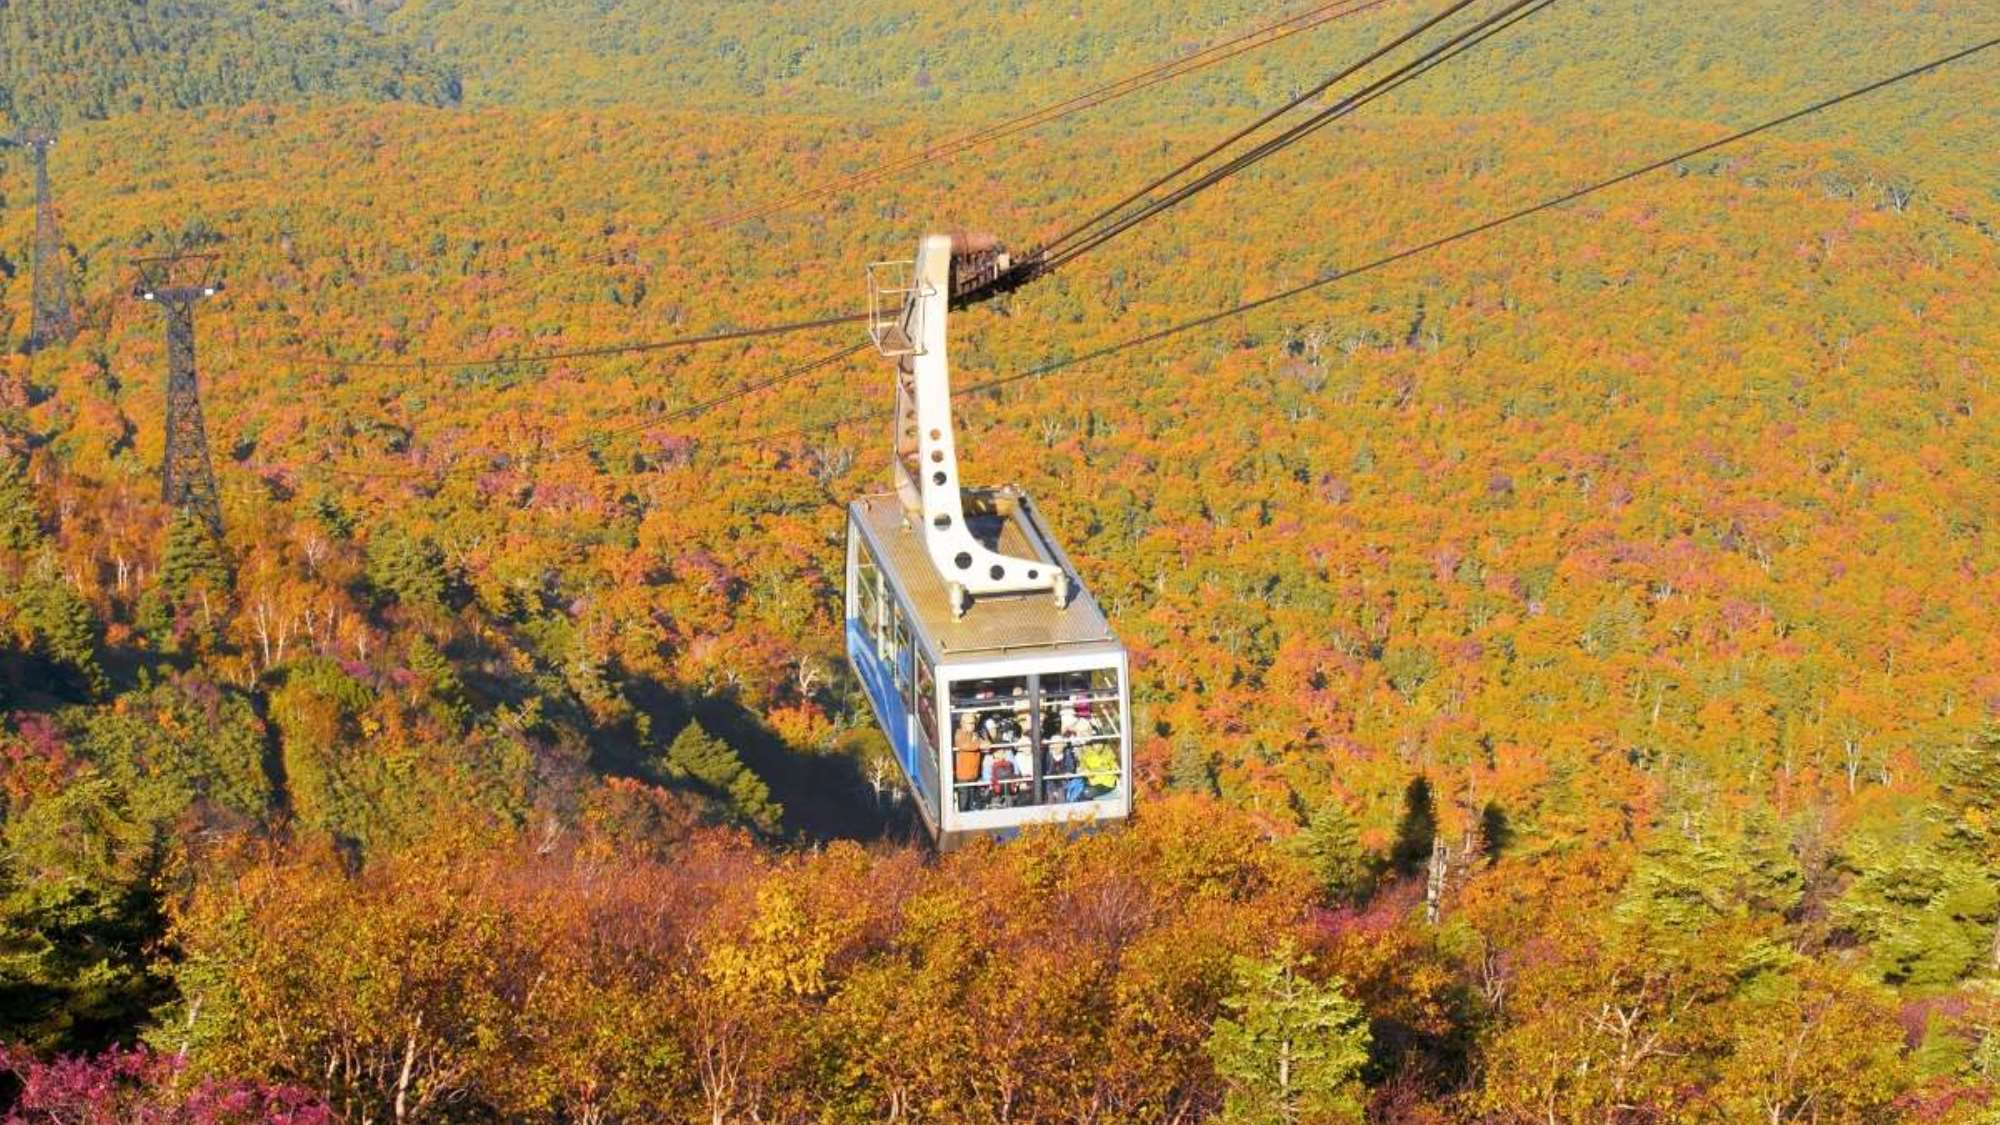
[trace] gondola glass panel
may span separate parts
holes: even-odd
[[[939,808],[941,743],[938,722],[939,705],[934,666],[928,655],[919,652],[917,658],[916,692],[918,725],[921,736],[917,757],[918,769],[916,778],[920,798],[934,821]]]
[[[1042,804],[1062,804],[1103,799],[1117,791],[1121,778],[1123,736],[1119,674],[1116,667],[1083,671],[1046,674],[1038,677],[1038,730],[1041,771],[1039,779]]]
[[[856,607],[855,617],[863,634],[878,656],[886,657],[888,650],[886,635],[885,595],[880,568],[866,545],[859,545],[856,563],[855,597]]]
[[[1101,801],[1118,794],[1123,777],[1122,697],[1119,670],[1113,667],[1083,671],[960,680],[951,684],[952,771],[955,806],[960,813]]]
[[[893,652],[892,665],[894,669],[896,686],[906,711],[914,709],[915,703],[914,687],[915,657],[907,615],[899,604],[892,607],[893,629]]]
[[[932,663],[928,657],[920,653],[918,657],[916,684],[917,712],[926,743],[926,750],[934,753],[940,745],[936,701],[935,673]]]
[[[958,680],[951,685],[950,708],[953,737],[953,774],[956,808],[961,812],[1025,806],[1033,802],[1033,752],[1029,719],[1031,712],[1028,676]]]

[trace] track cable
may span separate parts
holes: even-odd
[[[802,202],[871,183],[936,160],[947,159],[1012,135],[1045,125],[1347,18],[1390,4],[1395,0],[1338,0],[1255,29],[1216,45],[979,130],[947,140],[918,153],[828,184],[805,189],[766,205],[702,220],[669,236],[678,238],[697,230],[720,230],[789,209]],[[866,312],[856,312],[746,329],[498,357],[457,356],[410,359],[350,359],[292,351],[257,350],[247,353],[267,361],[350,370],[449,370],[590,360],[675,350],[790,333],[866,320]]]
[[[668,235],[673,238],[725,229],[756,219],[778,214],[815,200],[874,183],[925,164],[952,159],[968,151],[1114,101],[1336,22],[1386,5],[1394,0],[1340,0],[1247,32],[1228,41],[974,131],[940,141],[915,154],[823,184],[803,189],[758,206],[701,219]]]
[[[1012,385],[1058,373],[1247,314],[1446,247],[1559,208],[1699,156],[1727,147],[2000,47],[2000,38],[1993,38],[1700,145],[1670,155],[1532,205],[1428,241],[1401,249],[1348,269],[1330,272],[1301,284],[1223,310],[1109,344],[1069,358],[956,389],[955,395],[989,394]],[[889,417],[894,411],[878,407],[854,412],[826,422],[790,428],[708,444],[715,449],[765,445],[842,428],[856,422]]]
[[[1343,99],[1169,193],[1105,225],[1038,263],[1042,270],[1054,272],[1126,232],[1256,164],[1287,149],[1329,125],[1348,116],[1381,97],[1391,93],[1553,5],[1557,0],[1515,0],[1504,8],[1430,48],[1422,54]]]

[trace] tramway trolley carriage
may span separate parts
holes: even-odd
[[[1028,823],[1113,823],[1129,816],[1132,789],[1127,652],[1023,491],[1015,487],[967,488],[961,482],[952,424],[946,330],[952,295],[967,290],[973,272],[1005,267],[1006,259],[989,239],[933,235],[924,239],[914,262],[872,265],[870,334],[898,367],[892,492],[858,499],[849,507],[846,618],[847,651],[928,829],[943,848],[977,834],[1011,835]]]

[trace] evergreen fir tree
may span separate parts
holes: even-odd
[[[52,553],[45,548],[21,595],[26,619],[36,633],[37,645],[43,655],[70,680],[70,689],[87,697],[101,694],[110,686],[99,660],[100,626],[93,608],[62,572]]]
[[[231,573],[218,543],[203,522],[184,509],[170,523],[160,571],[160,589],[143,595],[138,610],[138,622],[161,653],[180,652],[191,639],[197,651],[217,636],[232,592]]]
[[[167,596],[159,588],[149,588],[141,594],[134,609],[134,624],[158,653],[173,654],[179,650],[174,633],[174,612]]]
[[[372,535],[367,545],[367,576],[372,586],[403,604],[415,609],[436,610],[443,608],[449,581],[442,552],[432,542],[389,527]]]
[[[1865,941],[1877,972],[1891,983],[1922,986],[1948,985],[1972,975],[2000,976],[2000,729],[1990,727],[1949,754],[1939,770],[1939,795],[1929,812],[1938,832],[1929,839],[1891,839],[1866,843],[1848,857],[1857,875],[1835,906],[1833,916],[1842,927]]]
[[[424,678],[430,686],[430,694],[440,716],[455,726],[462,727],[471,718],[471,708],[467,700],[463,682],[449,658],[426,637],[419,634],[410,642],[407,659],[410,669]]]
[[[1361,843],[1359,823],[1339,800],[1328,800],[1313,812],[1305,828],[1295,839],[1295,845],[1311,865],[1325,897],[1329,902],[1339,904],[1360,902],[1372,893],[1382,862]]]
[[[337,496],[327,490],[315,493],[307,503],[308,512],[330,534],[342,539],[351,538],[355,529],[355,521],[340,503]]]
[[[0,867],[0,1041],[28,1045],[48,1053],[94,1051],[124,1038],[173,993],[156,952],[167,931],[160,873],[166,836],[163,826],[138,817],[117,785],[88,769],[54,794],[32,803],[0,829],[9,863]]]
[[[2000,975],[2000,726],[1991,726],[1959,748],[1946,761],[1940,788],[1940,809],[1946,848],[1983,875],[1985,884],[1994,893],[1993,930],[1984,965],[1985,972]]]
[[[691,721],[668,746],[665,762],[666,773],[695,781],[725,804],[732,818],[767,834],[776,834],[784,811],[771,797],[768,786],[747,767],[731,747],[705,730],[699,723]]]
[[[1206,1047],[1218,1074],[1228,1086],[1222,1121],[1247,1125],[1290,1125],[1297,1122],[1361,1122],[1365,1090],[1359,1078],[1369,1056],[1370,1033],[1362,1007],[1345,994],[1339,979],[1317,984],[1301,972],[1311,964],[1287,939],[1269,960],[1237,959],[1235,990],[1223,1002],[1229,1014],[1215,1022]]]
[[[1832,909],[1832,918],[1841,929],[1862,940],[1875,972],[1887,983],[1917,987],[1949,985],[1990,962],[1994,920],[2000,901],[1988,871],[1928,842],[1890,841],[1861,847],[1849,860],[1858,874]]]
[[[212,598],[226,597],[230,590],[230,571],[219,547],[205,525],[189,511],[178,512],[169,526],[161,573],[162,581],[173,602],[184,605],[206,593]]]
[[[727,792],[733,812],[741,820],[768,835],[776,835],[781,829],[782,808],[772,799],[768,785],[746,766],[728,783]]]
[[[2000,860],[2000,726],[1993,726],[1952,752],[1946,759],[1940,781],[1940,818],[1948,846],[1971,858],[1991,861]]]
[[[0,549],[26,554],[38,547],[44,539],[39,508],[20,459],[10,457],[0,461]]]
[[[1658,935],[1694,938],[1713,922],[1729,916],[1781,916],[1798,905],[1804,893],[1804,877],[1772,817],[1752,814],[1736,827],[1709,824],[1705,816],[1690,814],[1687,828],[1674,822],[1653,832],[1616,911],[1623,921],[1648,927]]]

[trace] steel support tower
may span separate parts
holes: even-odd
[[[62,256],[62,238],[53,202],[47,163],[48,151],[55,139],[46,132],[36,131],[28,134],[21,143],[31,151],[34,165],[36,197],[36,227],[32,261],[32,320],[25,350],[32,352],[56,344],[65,344],[74,339],[78,331],[78,321],[72,298],[70,277]]]
[[[162,467],[162,498],[175,512],[188,511],[202,521],[219,542],[222,536],[222,521],[199,395],[196,361],[194,310],[196,303],[219,292],[223,286],[214,276],[217,261],[212,255],[176,255],[136,261],[141,280],[136,297],[160,306],[165,316],[168,371],[166,398],[165,450]]]

